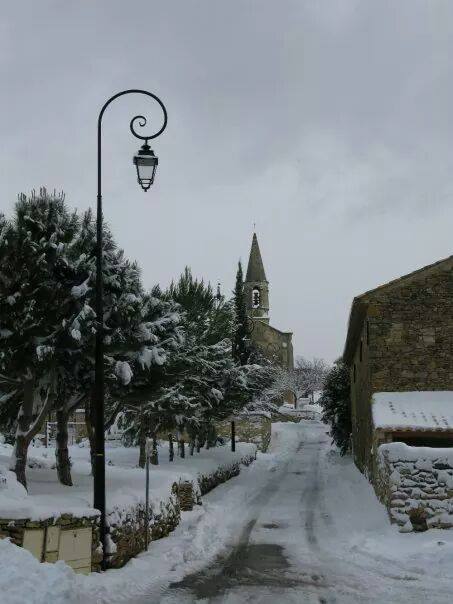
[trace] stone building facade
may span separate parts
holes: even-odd
[[[355,298],[352,305],[345,348],[343,357],[351,372],[352,435],[354,459],[359,468],[368,474],[373,474],[373,457],[378,445],[372,414],[372,397],[374,393],[410,392],[419,391],[453,391],[453,257],[449,257],[365,293]],[[438,446],[452,446],[453,434],[445,430],[440,433],[435,425],[429,437],[437,438]],[[409,436],[401,433],[393,436],[387,431],[386,440],[410,441]],[[427,433],[411,433],[410,439],[418,438],[421,445]]]
[[[251,337],[256,346],[269,358],[284,367],[291,370],[294,366],[292,338],[292,333],[281,331],[269,324],[269,284],[267,280],[256,233],[253,233],[252,243],[244,285],[247,313],[252,322],[252,328]]]

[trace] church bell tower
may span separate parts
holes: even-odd
[[[253,318],[269,324],[269,284],[266,277],[257,237],[255,232],[253,236],[247,271],[244,286],[244,290],[246,302],[247,314]]]

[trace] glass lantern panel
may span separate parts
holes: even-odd
[[[143,165],[142,163],[138,163],[138,174],[140,179],[145,180],[152,180],[155,170],[156,167],[155,164],[149,165]]]

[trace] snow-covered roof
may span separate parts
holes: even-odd
[[[372,409],[373,421],[375,428],[390,430],[415,431],[453,431],[453,391],[417,391],[413,392],[382,392],[373,394]]]

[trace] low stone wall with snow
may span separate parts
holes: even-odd
[[[253,443],[261,452],[266,452],[270,443],[271,433],[271,418],[260,415],[250,415],[242,417],[240,416],[235,419],[236,439],[237,442]],[[230,419],[216,423],[217,434],[229,440],[231,436],[231,421]]]
[[[107,568],[119,568],[123,566],[133,557],[145,550],[146,522],[145,508],[144,504],[138,504],[130,509],[117,509],[110,513],[107,518],[109,525],[109,536],[107,540],[107,547],[109,555],[107,561]],[[161,502],[159,509],[149,508],[148,542],[165,537],[176,528],[180,521],[180,507],[178,498],[174,490],[167,502]]]
[[[55,562],[62,559],[77,572],[99,571],[102,557],[99,545],[99,519],[97,514],[87,517],[80,517],[69,514],[63,514],[59,516],[38,520],[14,518],[10,519],[0,518],[0,539],[8,538],[15,544],[29,550],[39,561],[48,562]],[[80,531],[88,531],[90,537],[85,541],[89,549],[83,554],[76,554],[80,547],[75,544],[80,540]],[[75,538],[69,546],[61,547],[64,535],[70,535]],[[83,556],[83,560],[79,559]]]
[[[374,486],[381,501],[387,506],[391,521],[401,526],[402,531],[421,531],[430,528],[453,528],[453,448],[412,447],[402,443],[395,442],[381,445],[378,449]]]
[[[167,502],[161,502],[159,509],[150,509],[149,536],[149,542],[165,537],[176,528],[180,521],[180,512],[192,510],[194,505],[202,503],[201,497],[219,485],[239,474],[241,465],[249,466],[255,459],[255,455],[245,455],[238,461],[222,465],[210,474],[198,474],[196,481],[184,480],[173,484],[172,491]],[[116,510],[108,515],[109,531],[108,546],[110,554],[106,565],[110,568],[120,568],[129,560],[145,549],[145,534],[146,529],[145,516],[145,505],[138,504],[129,510]]]

